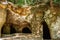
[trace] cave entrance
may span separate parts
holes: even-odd
[[[11,34],[16,33],[16,31],[14,27],[12,26],[14,25],[6,26],[8,25],[4,25],[2,28],[1,33],[4,34]]]
[[[26,27],[22,29],[22,33],[32,33],[32,31],[27,27]]]
[[[10,25],[10,34],[16,33],[16,29],[12,26],[14,25]]]
[[[3,26],[2,29],[2,34],[9,34],[20,33],[32,33],[30,26],[26,27],[23,27],[21,31],[20,29],[19,33],[14,27],[12,23],[10,26],[11,27],[7,27]]]
[[[44,20],[43,22],[43,38],[46,39],[51,39],[50,32],[50,31],[46,22]]]

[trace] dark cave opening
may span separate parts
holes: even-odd
[[[5,25],[4,24],[1,30],[1,34],[10,34],[10,27]]]
[[[4,34],[11,34],[16,33],[16,31],[12,24],[9,26],[5,26],[5,24],[2,28],[1,33]]]
[[[22,29],[22,33],[32,33],[31,30],[27,27],[26,27]]]
[[[1,30],[1,33],[4,34],[5,34],[7,33],[3,30],[5,30],[4,27],[5,27],[4,24]]]
[[[8,28],[4,26],[3,25],[1,33],[4,34],[12,34],[17,33],[16,29],[12,26],[14,25],[12,23]],[[29,27],[25,27],[23,28],[21,33],[32,33],[32,32]],[[10,30],[7,29],[11,28],[10,29]]]
[[[44,20],[43,22],[43,39],[51,39],[50,32],[47,24]]]
[[[10,28],[10,34],[16,33],[16,31],[14,27],[13,29],[13,25],[10,25],[11,30]]]

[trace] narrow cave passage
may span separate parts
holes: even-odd
[[[10,25],[11,31],[10,29],[10,34],[16,33],[16,29],[12,27],[14,26],[12,25]]]
[[[1,30],[1,33],[4,34],[10,34],[10,26],[4,25],[3,26]]]
[[[12,24],[10,26],[6,26],[8,25],[2,27],[1,33],[4,34],[11,34],[16,33],[16,29],[14,28]]]
[[[50,34],[50,32],[47,24],[44,20],[43,22],[43,38],[46,39],[51,39]]]
[[[31,30],[27,27],[26,27],[22,29],[22,33],[32,33]]]
[[[13,24],[11,24],[10,27],[7,28],[8,27],[3,26],[2,29],[1,33],[4,34],[10,34],[17,33],[16,29],[13,27]],[[32,33],[32,32],[29,27],[25,27],[23,28],[21,33]],[[10,31],[9,29],[10,28]]]

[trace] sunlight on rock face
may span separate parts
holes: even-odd
[[[58,39],[60,36],[60,17],[57,17],[57,19],[55,23],[51,23],[53,24],[51,26],[53,30],[51,31],[53,31],[53,35],[55,35]]]
[[[6,21],[6,11],[4,9],[0,9],[0,38],[1,36],[1,29],[4,24]]]
[[[49,33],[51,33],[51,37],[54,39],[60,38],[60,16],[58,16],[56,12],[51,13],[51,10],[48,10],[44,13],[46,13],[44,16],[46,22],[49,26],[49,28],[51,32]]]
[[[33,13],[32,15],[29,7],[28,8],[24,8],[22,12],[21,13],[17,13],[13,11],[10,9],[9,10],[10,14],[11,14],[10,18],[14,20],[20,20],[22,23],[22,21],[26,21],[30,22],[30,21],[33,16]],[[22,9],[21,8],[21,10],[22,10]]]

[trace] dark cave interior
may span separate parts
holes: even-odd
[[[24,27],[22,30],[22,33],[32,33],[32,32],[28,27]],[[15,27],[14,29],[13,25],[10,25],[10,34],[17,33]],[[4,30],[4,25],[2,28],[2,32],[1,30],[2,34],[8,34],[5,30],[4,32],[5,28]]]
[[[43,38],[46,39],[51,39],[50,34],[50,32],[47,24],[44,20],[42,24],[43,24]],[[22,33],[32,33],[32,31],[27,27],[26,27],[22,29]],[[10,34],[16,33],[16,31],[11,24],[10,29],[11,27]],[[2,34],[7,34],[3,32],[5,31],[3,30],[4,28],[3,26],[2,30]]]
[[[27,27],[26,27],[22,29],[22,33],[32,33],[31,30]]]
[[[22,33],[32,33],[32,32],[28,27],[24,27],[22,30]],[[11,26],[10,34],[17,33],[15,29],[14,29],[12,25]]]
[[[50,34],[50,32],[47,24],[44,20],[42,24],[43,24],[43,38],[46,39],[51,39]]]

